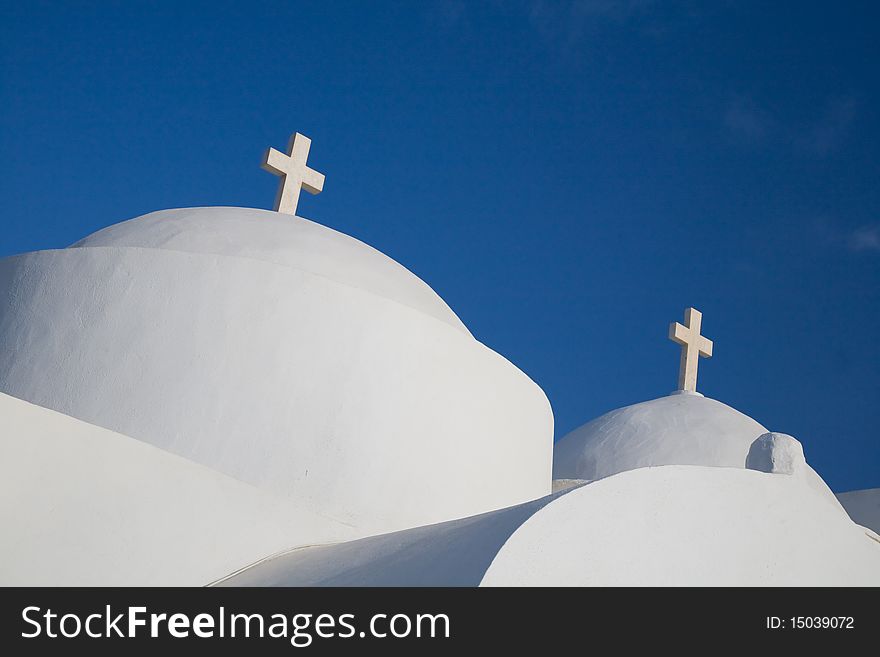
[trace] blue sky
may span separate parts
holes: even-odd
[[[442,295],[478,338],[510,359],[542,386],[553,404],[559,436],[609,409],[666,394],[676,386],[678,347],[666,339],[667,326],[690,304],[704,312],[704,333],[716,343],[713,359],[701,361],[699,389],[802,441],[808,459],[836,491],[880,486],[880,96],[878,14],[868,3],[726,3],[589,0],[577,2],[215,2],[27,2],[7,6],[0,28],[0,153],[3,157],[1,255],[66,245],[101,227],[157,209],[204,205],[272,206],[277,179],[258,168],[264,147],[283,148],[295,129],[313,138],[310,164],[328,176],[322,195],[301,197],[299,214],[358,237],[406,265]]]

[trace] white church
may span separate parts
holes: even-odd
[[[587,422],[554,444],[552,407],[542,389],[509,361],[474,338],[447,303],[419,278],[379,251],[353,238],[295,215],[300,191],[321,192],[325,177],[307,166],[310,140],[296,133],[286,154],[270,148],[262,166],[282,178],[274,210],[220,207],[162,210],[105,228],[64,249],[23,253],[0,261],[0,585],[305,586],[880,585],[880,488],[836,496],[806,461],[799,441],[697,391],[698,362],[713,353],[697,310],[686,309],[684,323],[673,323],[668,336],[682,347],[678,391],[618,409]]]

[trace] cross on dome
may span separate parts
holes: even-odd
[[[685,313],[685,325],[675,322],[670,324],[669,331],[669,339],[681,345],[681,353],[678,386],[679,390],[691,392],[696,392],[697,374],[699,357],[712,357],[713,342],[700,334],[702,316],[701,312],[693,308],[686,308]]]
[[[295,133],[290,139],[287,155],[273,148],[269,148],[264,155],[262,165],[263,169],[281,177],[275,204],[273,209],[277,212],[295,215],[301,188],[312,194],[321,193],[326,176],[310,168],[306,165],[311,143],[311,139],[299,133]]]

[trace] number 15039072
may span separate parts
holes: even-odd
[[[847,616],[796,616],[785,618],[774,616],[768,616],[766,619],[766,629],[854,629],[854,618]]]

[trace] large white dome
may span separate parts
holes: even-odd
[[[275,494],[295,499],[300,507],[349,524],[361,535],[435,522],[514,504],[548,494],[551,485],[552,413],[542,389],[504,358],[474,339],[448,307],[428,286],[403,267],[363,243],[312,222],[267,211],[233,208],[197,208],[158,212],[105,229],[67,249],[29,253],[0,260],[0,391],[143,441]]]
[[[467,329],[444,301],[423,281],[397,262],[359,240],[309,220],[260,209],[229,207],[204,207],[157,211],[107,227],[73,244],[71,248],[134,247],[250,258],[301,270],[384,297],[425,313],[467,333]]]
[[[743,468],[752,442],[768,430],[758,422],[721,402],[693,393],[675,394],[611,411],[572,431],[557,442],[554,448],[554,478],[594,480],[637,468],[664,465],[696,465]]]

